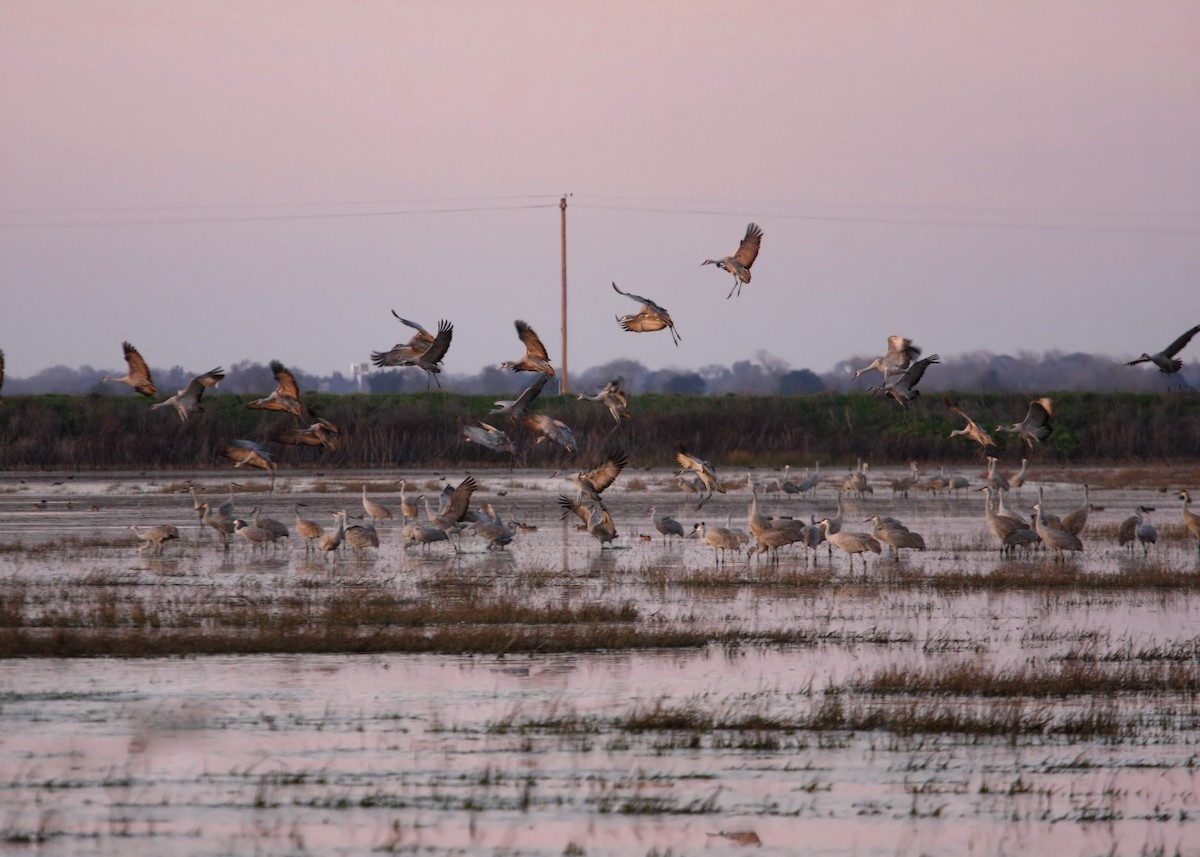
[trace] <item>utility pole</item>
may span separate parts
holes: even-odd
[[[565,194],[560,200],[561,226],[561,304],[562,316],[561,321],[562,343],[562,351],[560,389],[562,395],[568,395],[568,361],[567,357],[568,337],[567,306],[567,243],[566,220],[567,198]]]

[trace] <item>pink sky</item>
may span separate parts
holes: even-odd
[[[1126,356],[1160,348],[1200,318],[1200,5],[1193,2],[700,2],[558,3],[50,2],[0,4],[0,254],[6,298],[0,333],[10,375],[25,376],[56,363],[118,367],[122,339],[134,341],[152,364],[202,370],[247,359],[328,373],[408,337],[388,309],[434,327],[440,317],[456,323],[446,372],[470,372],[518,355],[513,319],[529,320],[560,362],[558,196],[569,191],[570,365],[576,371],[619,357],[686,369],[750,358],[764,349],[795,367],[824,371],[851,355],[880,353],[888,333],[911,335],[929,353],[1079,351]],[[763,250],[741,299],[726,301],[731,279],[700,261],[733,252],[749,219],[764,226]],[[684,339],[623,333],[612,318],[637,306],[611,291],[610,281],[668,307]]]

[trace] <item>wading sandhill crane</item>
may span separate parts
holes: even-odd
[[[1196,539],[1198,551],[1200,551],[1200,515],[1193,513],[1188,509],[1192,498],[1187,490],[1181,490],[1177,496],[1182,500],[1181,516],[1185,528],[1190,537]]]
[[[1090,503],[1090,487],[1085,483],[1084,488],[1085,493],[1084,504],[1063,516],[1060,523],[1060,528],[1079,537],[1086,525],[1090,512],[1099,509]]]
[[[1134,532],[1137,542],[1143,546],[1143,555],[1146,556],[1151,545],[1157,545],[1158,536],[1157,529],[1149,522],[1144,519],[1143,515],[1147,510],[1143,507],[1139,507],[1134,516],[1136,524]]]
[[[890,396],[903,406],[920,395],[920,391],[915,388],[929,366],[940,362],[940,355],[934,354],[928,357],[914,362],[902,373],[887,380],[882,385],[868,389],[877,397]]]
[[[506,432],[487,423],[481,422],[476,426],[464,426],[462,437],[465,442],[473,443],[496,452],[503,452],[515,457],[516,449]]]
[[[677,347],[681,339],[667,310],[652,300],[635,294],[623,291],[613,282],[612,287],[617,293],[628,297],[642,304],[641,310],[636,314],[616,316],[617,323],[626,331],[631,332],[653,332],[668,328]]]
[[[239,518],[234,520],[234,532],[250,544],[252,552],[260,546],[265,550],[266,545],[272,541],[270,533],[265,529],[254,526]]]
[[[380,543],[374,523],[359,524],[345,528],[344,539],[354,552],[355,556],[360,556],[363,550],[370,547],[378,548]]]
[[[601,495],[603,491],[613,484],[628,463],[627,457],[624,451],[617,451],[601,464],[587,472],[577,472],[568,477],[577,489],[577,502],[585,497],[601,509],[606,509]]]
[[[681,538],[685,537],[685,532],[682,524],[664,513],[660,514],[656,513],[656,507],[652,505],[649,509],[651,520],[656,530],[662,534],[665,541],[669,541],[669,537],[673,535],[677,536]]]
[[[717,259],[707,259],[702,262],[702,266],[712,264],[734,276],[735,283],[726,299],[731,298],[735,292],[740,296],[741,286],[751,281],[750,269],[759,253],[763,234],[762,230],[757,224],[750,222],[737,251],[732,255]]]
[[[419,515],[419,509],[417,503],[406,495],[406,480],[399,480],[397,484],[400,486],[400,507],[402,515],[402,519],[405,521],[415,520]]]
[[[429,350],[436,337],[418,323],[399,316],[393,308],[392,315],[402,323],[417,331],[407,343],[397,344],[389,352],[376,352],[372,354],[372,360],[378,358],[383,361],[375,364],[381,366],[390,366],[413,365],[403,361],[415,359]]]
[[[397,350],[400,346],[388,352],[372,352],[371,357],[372,363],[378,367],[403,366],[415,366],[425,371],[427,375],[427,390],[431,378],[440,386],[440,380],[436,377],[441,371],[441,363],[447,352],[453,336],[453,324],[446,320],[440,320],[438,327],[438,332],[426,349],[417,354]]]
[[[989,529],[1001,542],[1001,553],[1011,552],[1011,546],[1004,540],[1013,532],[1026,528],[1024,522],[995,513],[993,509],[993,488],[989,485],[985,485],[981,490],[986,493],[984,514],[985,522]]]
[[[890,335],[887,340],[887,351],[883,356],[875,358],[870,364],[854,372],[853,380],[870,371],[877,370],[881,372],[885,383],[893,376],[904,372],[922,352],[921,348],[914,345],[912,340],[898,335]]]
[[[943,401],[951,412],[966,420],[966,426],[961,429],[951,431],[947,437],[964,436],[980,445],[985,451],[988,446],[995,446],[995,442],[988,432],[980,426],[968,415],[963,411],[948,397],[944,397]]]
[[[618,534],[610,513],[602,507],[592,507],[586,506],[560,493],[558,504],[562,509],[561,518],[565,519],[568,514],[572,513],[576,515],[583,521],[586,531],[599,542],[602,549],[616,539]]]
[[[615,422],[615,427],[608,433],[610,434],[618,428],[623,420],[627,420],[631,418],[628,408],[629,403],[628,394],[624,391],[622,380],[618,378],[609,382],[593,395],[577,394],[577,400],[585,400],[601,402],[607,407]]]
[[[517,528],[514,522],[504,522],[502,518],[493,508],[489,502],[481,505],[482,519],[476,521],[471,525],[476,536],[485,540],[486,544],[486,550],[502,549],[510,543],[517,533]]]
[[[1053,412],[1051,399],[1047,397],[1042,397],[1031,402],[1025,418],[1020,422],[1012,424],[1006,427],[998,425],[993,430],[1017,435],[1032,449],[1035,442],[1047,439],[1052,433],[1051,417]]]
[[[548,376],[553,376],[555,372],[545,347],[534,330],[524,320],[516,320],[514,324],[518,335],[525,347],[525,354],[516,361],[504,361],[500,368],[518,372],[522,371],[539,372]]]
[[[307,505],[297,502],[295,506],[295,527],[297,532],[305,541],[305,549],[307,553],[313,550],[315,542],[321,538],[325,533],[324,527],[315,521],[301,517],[300,508]]]
[[[899,492],[903,497],[907,498],[909,490],[913,488],[917,483],[919,479],[919,470],[916,461],[910,462],[910,469],[909,473],[896,479],[891,480],[890,485],[894,495]]]
[[[255,506],[251,512],[251,524],[256,527],[266,530],[271,536],[271,543],[273,544],[280,539],[285,539],[289,537],[289,532],[287,526],[281,522],[275,519],[261,516],[259,507]]]
[[[1130,361],[1125,365],[1131,366],[1145,362],[1153,362],[1163,374],[1173,374],[1179,372],[1183,365],[1180,359],[1175,358],[1176,354],[1183,349],[1200,330],[1200,324],[1185,332],[1161,351],[1153,354],[1144,353],[1137,359]]]
[[[908,528],[898,521],[885,519],[875,514],[864,521],[873,523],[872,536],[882,543],[888,545],[894,559],[898,562],[900,558],[900,550],[905,548],[923,551],[927,548],[923,537],[918,533],[912,532]]]
[[[122,343],[124,354],[128,369],[127,374],[122,377],[116,378],[105,375],[101,380],[105,382],[109,381],[127,384],[140,394],[150,397],[155,395],[156,389],[148,366],[135,347],[126,341]]]
[[[820,462],[815,462],[814,472],[799,481],[798,486],[802,494],[814,494],[821,481],[820,468]]]
[[[1119,546],[1125,548],[1127,545],[1131,554],[1136,538],[1136,531],[1138,524],[1138,514],[1153,511],[1155,507],[1149,507],[1140,505],[1135,508],[1134,513],[1125,519],[1118,525],[1117,538]]]
[[[1016,491],[1019,497],[1022,488],[1026,481],[1027,459],[1023,458],[1021,461],[1021,466],[1020,470],[1008,477],[1008,489]]]
[[[321,550],[325,552],[327,558],[330,553],[337,551],[340,546],[344,537],[346,512],[342,510],[334,513],[335,527],[333,531],[323,534],[318,541],[317,547]]]
[[[276,471],[276,463],[272,454],[253,441],[242,439],[235,439],[226,444],[220,444],[217,448],[217,453],[234,463],[235,468],[245,466],[264,470],[270,474],[270,490],[273,491]]]
[[[433,513],[426,500],[426,510],[431,523],[445,530],[458,529],[461,522],[467,519],[471,496],[479,487],[478,483],[473,476],[467,476],[454,488],[448,493],[445,503],[437,513]]]
[[[1042,542],[1050,548],[1054,550],[1056,559],[1060,561],[1064,560],[1063,551],[1083,552],[1083,546],[1078,536],[1060,528],[1052,526],[1047,520],[1043,510],[1043,488],[1039,485],[1039,501],[1034,507],[1037,513],[1034,522],[1036,531]]]
[[[449,541],[449,536],[446,531],[432,524],[414,521],[407,524],[402,528],[400,536],[404,551],[409,549],[412,544],[419,544],[427,550],[430,544],[440,541]]]
[[[681,470],[675,474],[677,478],[685,472],[693,473],[698,479],[703,490],[703,495],[697,507],[698,511],[712,495],[714,491],[724,494],[726,490],[717,478],[714,467],[706,461],[688,453],[684,445],[680,443],[675,459]]]
[[[275,390],[267,396],[247,403],[246,407],[250,409],[258,409],[271,410],[288,413],[299,419],[303,413],[303,406],[300,401],[300,395],[297,383],[292,373],[278,360],[272,360],[269,364],[277,385]]]
[[[493,403],[494,407],[489,411],[489,415],[506,415],[515,421],[525,416],[531,403],[539,395],[549,379],[548,375],[541,374],[514,400],[500,400]]]
[[[151,405],[151,411],[168,406],[174,406],[182,422],[186,422],[191,414],[195,412],[202,412],[201,399],[205,390],[217,384],[225,377],[222,369],[219,367],[206,373],[193,377],[186,386],[175,394],[160,402]]]
[[[138,551],[140,553],[152,548],[155,554],[162,554],[163,546],[166,541],[179,539],[179,531],[174,525],[167,524],[148,527],[144,530],[140,530],[136,524],[129,527],[144,544],[139,546]]]
[[[869,534],[858,532],[852,532],[841,530],[834,532],[829,531],[829,519],[827,518],[819,522],[825,540],[848,555],[851,573],[853,569],[853,559],[855,555],[871,552],[881,556],[882,550],[879,541]],[[866,558],[863,557],[864,573],[866,569]]]
[[[393,516],[390,509],[368,498],[367,493],[367,487],[364,483],[362,486],[362,497],[361,501],[365,514],[371,518],[373,523],[377,523],[381,520],[386,519],[391,519]]]
[[[202,503],[201,508],[201,520],[204,525],[210,527],[220,537],[224,547],[228,547],[229,537],[234,531],[234,519],[220,514],[213,515],[210,503]]]
[[[699,522],[693,526],[693,535],[714,549],[714,563],[724,562],[726,551],[733,551],[737,553],[741,549],[743,542],[741,535],[730,528],[717,526],[711,528],[704,522]]]

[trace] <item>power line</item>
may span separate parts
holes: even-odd
[[[516,194],[512,195],[443,197],[404,199],[343,201],[231,203],[135,206],[94,206],[0,209],[0,214],[64,214],[118,212],[191,211],[200,210],[286,208],[311,208],[327,206],[389,206],[453,202],[478,202],[502,200],[556,199],[558,194]]]

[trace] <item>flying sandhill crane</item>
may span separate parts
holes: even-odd
[[[1191,538],[1197,539],[1197,546],[1199,552],[1200,550],[1200,515],[1193,513],[1188,509],[1192,498],[1187,490],[1181,490],[1177,496],[1182,500],[1182,504],[1181,515],[1184,526]]]
[[[587,472],[577,472],[568,477],[577,489],[577,500],[581,500],[585,497],[601,509],[606,508],[601,496],[604,490],[614,483],[628,462],[626,454],[622,451],[617,451],[601,464]]]
[[[264,470],[270,474],[270,483],[272,492],[275,479],[276,463],[272,454],[253,441],[242,439],[235,439],[226,444],[220,444],[217,448],[217,454],[234,462],[235,468],[245,466]]]
[[[551,441],[563,447],[569,457],[574,454],[579,446],[571,429],[562,421],[545,414],[530,414],[522,417],[519,421],[537,435],[535,444],[539,444],[545,441]]]
[[[427,390],[430,377],[440,386],[440,380],[436,377],[441,371],[441,362],[448,350],[453,336],[453,324],[446,320],[440,320],[438,327],[438,332],[427,348],[419,353],[411,353],[398,346],[387,352],[373,352],[370,357],[374,365],[378,367],[403,366],[415,366],[425,371],[427,375]]]
[[[656,507],[652,505],[649,509],[652,522],[656,530],[662,534],[665,541],[669,541],[669,538],[672,534],[681,538],[685,537],[685,532],[682,524],[664,513],[662,514],[656,513]]]
[[[116,378],[105,375],[101,380],[105,382],[110,381],[127,384],[137,392],[149,397],[155,396],[156,388],[153,383],[150,371],[145,361],[135,347],[126,341],[122,345],[128,369],[126,376]]]
[[[166,541],[179,539],[179,531],[174,525],[167,524],[148,527],[144,530],[140,530],[136,524],[129,527],[144,544],[139,546],[138,552],[141,553],[148,549],[153,548],[155,554],[162,554],[163,546]]]
[[[295,428],[283,430],[276,430],[269,433],[268,438],[271,442],[292,446],[300,446],[321,447],[331,450],[336,450],[340,445],[340,431],[337,427],[325,420],[320,420],[304,428]]]
[[[299,419],[303,413],[303,408],[297,383],[292,373],[278,360],[272,360],[269,364],[277,384],[276,388],[270,395],[247,403],[246,407],[250,409],[258,409],[271,410],[288,413]]]
[[[524,320],[516,320],[514,324],[518,335],[525,347],[525,354],[519,359],[515,361],[504,361],[501,365],[501,369],[508,369],[514,372],[526,371],[531,372],[539,372],[548,376],[553,376],[555,372],[545,347],[533,329]]]
[[[642,304],[641,310],[636,314],[616,316],[617,323],[626,331],[631,332],[652,332],[668,328],[677,347],[681,339],[667,310],[652,300],[635,294],[623,291],[613,282],[612,287],[617,293],[628,297]]]
[[[464,426],[462,436],[464,441],[476,444],[496,452],[503,452],[515,457],[516,450],[511,440],[504,431],[484,422],[480,422],[478,426]]]
[[[1053,413],[1051,399],[1047,397],[1042,397],[1031,402],[1025,418],[1020,422],[1006,426],[996,426],[995,431],[1016,434],[1032,449],[1035,442],[1047,439],[1052,433],[1051,417]]]
[[[890,396],[903,406],[920,395],[920,391],[915,388],[929,366],[940,362],[940,355],[934,354],[926,358],[913,362],[902,374],[892,377],[879,386],[868,389],[877,397]]]
[[[366,515],[372,518],[373,523],[377,523],[381,520],[386,519],[391,519],[393,516],[390,509],[376,502],[369,499],[367,495],[367,487],[364,483],[362,486],[362,506]]]
[[[297,532],[305,541],[305,549],[307,553],[314,549],[314,542],[321,538],[325,533],[324,527],[315,521],[301,517],[300,508],[307,505],[299,502],[295,504],[295,527]]]
[[[532,402],[541,392],[548,380],[549,376],[540,373],[537,378],[520,394],[516,400],[500,400],[493,403],[494,407],[489,411],[489,415],[506,415],[514,420],[518,420],[526,415],[529,407]]]
[[[444,530],[457,529],[459,524],[467,518],[471,496],[479,487],[478,483],[473,476],[467,476],[448,494],[445,504],[437,513],[433,513],[426,502],[426,508],[430,518],[430,522]]]
[[[560,493],[558,503],[562,510],[561,516],[564,520],[567,515],[572,513],[576,515],[583,521],[586,531],[599,542],[602,549],[616,539],[618,534],[610,513],[602,507],[586,506]]]
[[[622,380],[618,378],[608,382],[595,395],[577,394],[577,399],[601,402],[607,407],[615,422],[615,427],[609,431],[609,435],[619,427],[621,422],[631,418],[628,408],[629,403],[628,394],[624,391]]]
[[[763,233],[762,229],[756,224],[752,222],[747,225],[746,231],[737,251],[732,255],[717,259],[707,259],[702,262],[702,266],[712,264],[734,276],[735,283],[726,299],[731,298],[735,292],[740,296],[741,286],[751,281],[750,269],[758,255],[760,250]]]
[[[869,534],[842,530],[835,532],[829,532],[830,520],[826,518],[819,522],[824,539],[848,555],[851,572],[853,569],[853,559],[855,555],[871,552],[881,556],[882,550],[879,541]],[[863,557],[864,573],[866,569],[866,558]]]
[[[870,364],[854,372],[853,378],[856,379],[869,371],[876,370],[880,371],[883,376],[885,384],[892,376],[903,373],[922,352],[921,348],[914,345],[912,340],[898,335],[890,335],[887,340],[887,351],[883,356],[875,358]]]
[[[372,359],[380,358],[383,362],[375,363],[381,366],[389,366],[412,365],[402,361],[415,359],[429,350],[436,337],[418,323],[399,316],[393,308],[392,315],[402,323],[417,331],[407,343],[397,344],[389,352],[377,352],[372,354]]]
[[[1146,362],[1152,362],[1158,367],[1160,372],[1167,374],[1173,374],[1179,372],[1183,365],[1180,359],[1175,358],[1176,354],[1183,349],[1200,330],[1200,324],[1185,332],[1160,352],[1152,354],[1143,353],[1140,357],[1127,363],[1130,366]]]
[[[698,511],[712,495],[714,491],[725,494],[726,490],[717,478],[714,467],[706,461],[687,452],[686,447],[681,443],[674,458],[681,469],[676,475],[677,478],[685,472],[693,473],[699,480],[704,493],[697,507]]]
[[[1047,520],[1043,510],[1043,488],[1039,485],[1039,501],[1034,507],[1037,513],[1034,520],[1036,532],[1044,544],[1056,552],[1055,557],[1060,561],[1064,560],[1063,551],[1083,552],[1083,546],[1078,536],[1060,528],[1052,526]]]
[[[951,412],[966,420],[966,426],[961,429],[951,431],[947,437],[964,436],[980,445],[985,451],[988,446],[995,446],[995,442],[988,432],[980,426],[968,415],[963,411],[948,397],[944,397],[943,401]]]
[[[191,413],[203,411],[200,402],[205,390],[217,384],[225,377],[222,369],[219,367],[206,373],[193,377],[186,386],[175,394],[160,402],[151,405],[152,411],[163,407],[172,406],[176,409],[182,422],[186,422]]]

